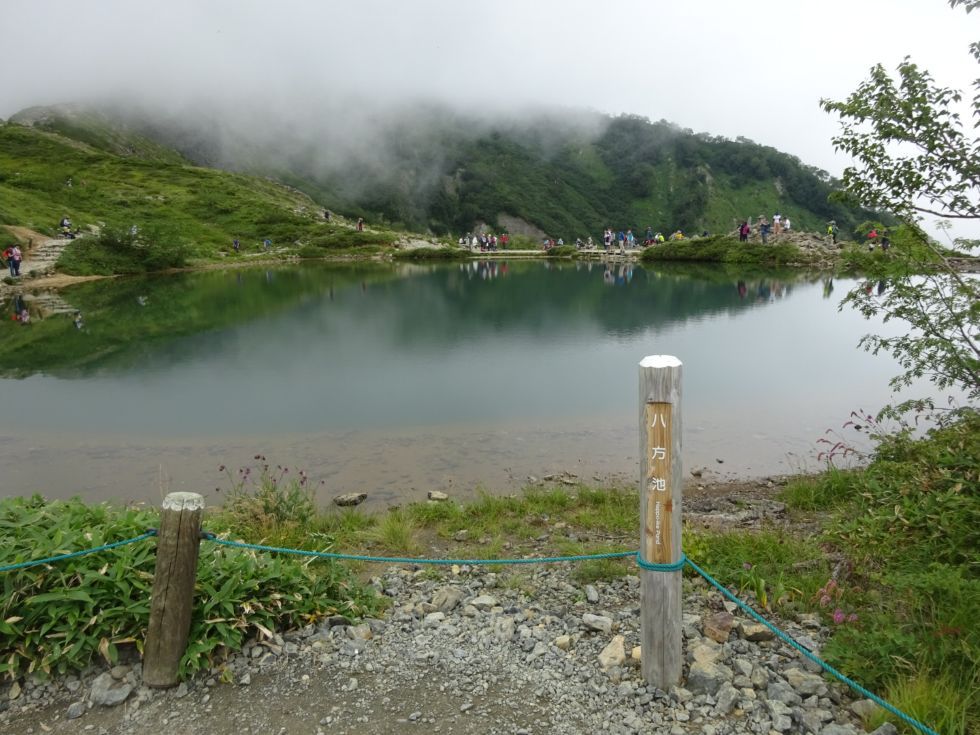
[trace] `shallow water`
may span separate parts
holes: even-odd
[[[836,305],[851,284],[826,282],[784,273],[749,273],[706,267],[646,269],[593,263],[477,262],[444,266],[313,265],[95,282],[63,291],[55,302],[26,301],[33,318],[28,326],[11,320],[12,303],[0,330],[0,493],[155,501],[168,489],[210,492],[230,486],[219,465],[238,469],[260,453],[276,464],[308,470],[325,496],[363,489],[378,503],[422,498],[429,488],[464,494],[479,486],[500,490],[518,487],[528,476],[568,470],[585,479],[616,477],[630,483],[637,474],[637,364],[646,354],[674,354],[684,362],[684,466],[707,467],[709,475],[760,476],[816,467],[817,439],[846,422],[852,409],[875,410],[891,399],[886,381],[897,370],[888,358],[868,355],[855,346],[870,324]],[[73,324],[73,310],[81,311],[81,330]]]

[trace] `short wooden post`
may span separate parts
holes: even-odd
[[[674,564],[681,558],[681,504],[682,496],[681,427],[681,390],[682,362],[672,355],[646,356],[640,363],[639,396],[641,475],[640,485],[641,551],[647,563]],[[682,671],[682,572],[641,570],[641,668],[644,680],[664,691],[679,683]]]
[[[168,494],[163,501],[158,535],[156,563],[152,592],[149,624],[143,654],[143,683],[152,687],[169,687],[178,684],[178,666],[187,646],[193,606],[193,598],[200,541],[201,520],[205,503],[201,494],[178,492]]]

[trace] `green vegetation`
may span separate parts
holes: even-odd
[[[13,680],[30,673],[46,676],[84,668],[98,658],[115,665],[124,650],[141,649],[149,616],[149,598],[155,559],[155,540],[149,539],[106,552],[2,574],[3,602],[0,608],[0,675]],[[204,544],[201,550],[195,594],[197,598],[187,650],[179,668],[184,676],[221,661],[224,652],[238,649],[247,638],[266,630],[297,627],[335,613],[356,617],[378,609],[378,602],[368,589],[354,582],[341,566],[322,560],[313,561],[256,554]],[[4,539],[0,564],[9,564],[71,552],[138,536],[156,524],[156,512],[85,505],[78,501],[49,502],[37,497],[0,499],[0,530]],[[330,548],[325,539],[320,549]]]
[[[824,652],[832,662],[913,715],[944,733],[970,733],[965,724],[980,722],[980,630],[975,623],[980,617],[980,414],[966,411],[956,422],[933,430],[925,439],[914,440],[908,431],[884,435],[867,469],[845,472],[835,470],[791,484],[783,495],[792,508],[830,510],[822,541],[840,555],[849,573],[838,578],[838,588],[860,619],[857,625],[840,625]],[[841,605],[836,591],[826,610]]]
[[[454,247],[441,247],[437,248],[415,248],[397,251],[393,256],[396,260],[421,261],[443,261],[466,260],[472,259],[473,255],[470,251]]]
[[[138,148],[138,153],[115,153],[119,146],[93,147],[90,136],[64,137],[79,132],[75,127],[56,126],[48,131],[12,124],[0,125],[0,224],[22,226],[53,237],[62,216],[69,216],[74,228],[101,233],[98,237],[87,237],[71,242],[58,267],[72,274],[135,273],[179,267],[192,260],[226,258],[231,261],[265,253],[264,240],[272,240],[272,257],[302,247],[315,247],[326,255],[341,252],[373,252],[391,245],[398,236],[386,231],[359,232],[339,221],[323,222],[320,208],[305,195],[268,180],[195,166],[160,147]],[[231,248],[234,238],[240,241],[240,252]]]
[[[96,237],[82,239],[73,247],[66,249],[59,261],[59,268],[65,272],[77,275],[95,275],[136,274],[184,267],[187,263],[188,245],[175,228],[156,225],[143,232],[127,227],[106,225]]]
[[[810,264],[815,258],[791,243],[776,243],[763,245],[759,243],[741,242],[735,237],[720,235],[713,236],[674,241],[669,241],[661,245],[646,248],[641,257],[643,263],[651,263],[663,261],[683,261],[716,262],[759,266],[780,267]]]
[[[780,211],[791,216],[797,229],[823,231],[828,220],[835,219],[846,233],[871,214],[829,199],[835,183],[827,173],[803,164],[796,158],[745,139],[732,141],[629,115],[612,118],[586,113],[561,120],[547,115],[515,125],[486,126],[440,109],[415,110],[403,120],[388,120],[379,146],[385,150],[385,164],[324,167],[318,156],[294,159],[285,170],[273,153],[253,148],[236,153],[219,144],[211,129],[168,130],[152,119],[140,123],[131,113],[126,118],[77,109],[52,108],[43,115],[14,115],[48,133],[115,156],[127,155],[151,163],[180,166],[185,163],[174,152],[174,147],[194,161],[209,162],[219,158],[239,169],[244,161],[254,174],[270,176],[304,192],[337,211],[385,226],[459,236],[483,222],[500,231],[500,214],[517,217],[556,238],[598,237],[604,227],[643,229],[727,232],[741,219]],[[267,233],[238,223],[222,232],[261,242]],[[274,241],[293,241],[275,234]]]

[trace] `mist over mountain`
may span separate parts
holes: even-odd
[[[571,238],[597,236],[604,227],[718,232],[733,229],[737,220],[780,212],[793,218],[798,228],[821,230],[831,218],[845,230],[868,215],[827,200],[834,186],[829,175],[789,155],[745,139],[730,140],[631,115],[610,116],[586,110],[542,108],[521,111],[455,107],[433,101],[380,103],[352,93],[294,103],[200,101],[167,107],[134,99],[27,109],[10,120],[58,132],[124,155],[139,151],[174,151],[196,164],[271,177],[302,190],[326,208],[379,223],[453,236],[481,227],[527,235]]]

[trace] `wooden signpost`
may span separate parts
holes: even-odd
[[[681,558],[681,509],[682,487],[681,442],[681,413],[680,408],[682,363],[673,356],[655,355],[641,360],[639,377],[641,477],[640,491],[641,533],[640,550],[645,561],[658,564],[674,564]],[[664,690],[679,683],[682,671],[681,592],[682,572],[642,570],[641,575],[641,669],[646,682]]]
[[[193,599],[201,532],[201,520],[205,503],[201,494],[178,492],[168,494],[163,502],[158,533],[156,564],[151,597],[150,616],[143,654],[143,683],[151,687],[169,687],[178,684],[178,666],[187,646],[193,607]]]

